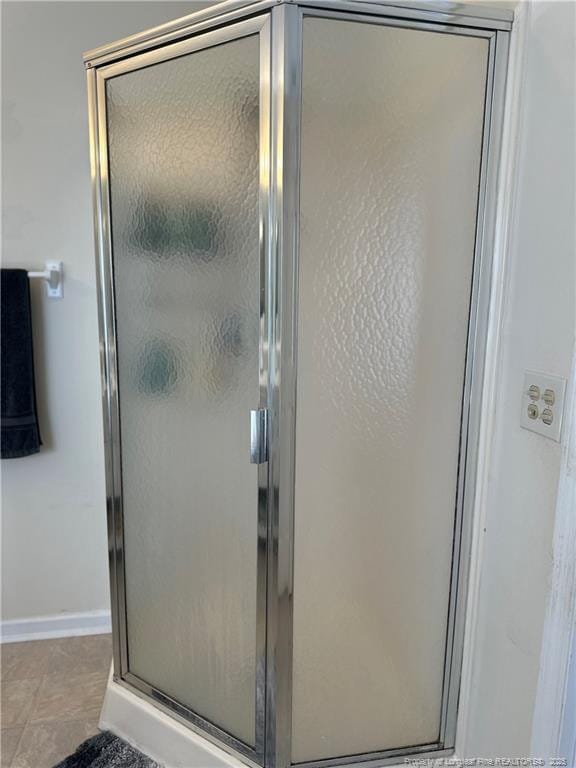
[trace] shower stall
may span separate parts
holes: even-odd
[[[86,54],[99,292],[115,680],[246,762],[271,768],[374,765],[452,753],[455,741],[494,227],[496,175],[511,14],[503,9],[428,2],[231,0]]]

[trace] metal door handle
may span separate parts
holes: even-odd
[[[250,411],[250,462],[254,464],[261,464],[268,460],[268,409],[256,409]]]

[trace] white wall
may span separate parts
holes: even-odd
[[[34,337],[40,425],[44,445],[39,455],[2,462],[2,618],[6,620],[106,609],[109,605],[96,296],[91,201],[85,73],[81,56],[83,51],[201,8],[192,2],[7,2],[2,4],[3,190],[3,266],[42,268],[47,257],[63,260],[65,271],[64,300],[47,300],[42,284],[33,285]]]
[[[529,754],[544,622],[552,568],[554,518],[562,446],[519,427],[520,401],[525,369],[547,372],[569,377],[575,325],[575,145],[574,141],[575,89],[575,6],[573,2],[536,2],[531,9],[526,45],[525,77],[522,95],[517,195],[508,260],[508,274],[498,391],[495,408],[495,431],[487,501],[478,626],[473,671],[466,756],[524,756]]]

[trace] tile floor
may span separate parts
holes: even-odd
[[[52,768],[87,738],[97,732],[98,719],[111,660],[111,635],[90,636],[7,644],[0,645],[1,665],[0,755],[2,768]]]

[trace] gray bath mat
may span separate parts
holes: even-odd
[[[104,731],[82,743],[73,754],[57,765],[55,768],[161,768],[158,763],[153,761],[110,732]]]

